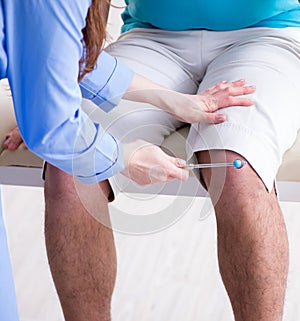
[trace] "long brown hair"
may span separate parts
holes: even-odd
[[[82,42],[83,46],[83,54],[79,62],[79,70],[78,81],[82,80],[86,74],[90,72],[94,69],[97,62],[98,57],[103,46],[106,35],[106,25],[108,13],[109,6],[110,0],[93,0],[87,14],[86,21],[86,27],[82,30],[83,36]]]

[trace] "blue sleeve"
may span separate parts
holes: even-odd
[[[24,1],[16,0],[6,0],[4,5],[6,24],[6,42],[8,58],[8,74],[13,96],[17,122],[25,142],[32,151],[50,163],[66,172],[76,176],[85,183],[94,183],[112,176],[123,168],[123,155],[119,142],[108,133],[103,131],[101,125],[92,122],[80,107],[82,96],[77,80],[79,66],[78,62],[82,54],[81,31],[85,24],[85,19],[91,0],[67,0],[45,1],[28,0]],[[106,78],[105,83],[110,81]]]
[[[98,60],[96,69],[87,75],[80,83],[81,92],[83,97],[90,100],[97,105],[104,111],[108,112],[118,105],[122,96],[129,86],[132,81],[134,75],[133,71],[126,66],[126,65],[116,58],[111,56],[103,50]]]

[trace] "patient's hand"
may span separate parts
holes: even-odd
[[[17,150],[16,149],[20,146],[24,147],[22,148],[27,148],[23,140],[19,131],[18,127],[15,127],[14,129],[7,134],[5,140],[3,144],[3,148],[7,149],[11,151]]]

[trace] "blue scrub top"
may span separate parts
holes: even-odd
[[[64,171],[76,176],[84,183],[94,183],[106,179],[123,169],[123,158],[121,146],[113,136],[103,130],[100,124],[92,122],[80,107],[82,97],[89,99],[107,112],[116,106],[133,79],[133,72],[118,60],[103,51],[99,57],[96,70],[85,78],[79,86],[77,80],[80,60],[83,49],[81,41],[83,36],[81,31],[85,25],[85,19],[92,0],[25,0],[0,0],[0,79],[8,78],[11,88],[17,122],[24,140],[28,148],[45,160]],[[14,287],[0,198],[0,321],[17,321],[18,317]]]
[[[32,0],[0,0],[0,78],[8,77],[11,88],[17,122],[24,140],[28,148],[45,160],[64,171],[77,176],[83,183],[94,183],[107,179],[123,169],[123,155],[121,146],[117,139],[102,129],[101,124],[95,123],[80,108],[82,97],[90,99],[107,112],[117,105],[133,79],[133,72],[117,59],[104,52],[99,57],[96,71],[88,75],[79,86],[77,79],[79,68],[79,61],[82,55],[83,47],[81,41],[83,36],[81,31],[85,26],[85,19],[92,0],[44,0],[40,1]]]
[[[1,189],[0,185],[0,320],[7,321],[19,321],[16,300],[13,278],[8,248],[7,239],[3,218],[2,214]]]

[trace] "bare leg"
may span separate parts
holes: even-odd
[[[23,141],[23,140],[19,131],[18,127],[15,127],[12,131],[7,134],[4,142],[3,145],[4,148],[12,151],[15,150],[21,145],[24,147],[22,148],[27,148]]]
[[[285,224],[274,190],[269,194],[264,185],[252,168],[248,166],[241,170],[227,169],[225,181],[221,194],[217,192],[223,184],[222,168],[211,171],[205,169],[202,173],[215,207],[218,235],[218,255],[220,272],[232,305],[236,321],[281,321],[282,317],[288,267],[288,242]],[[228,162],[241,157],[230,151],[210,151],[211,161],[224,161],[225,154]],[[210,162],[209,152],[202,152],[198,154],[199,162]]]
[[[109,217],[107,203],[108,192],[110,188],[108,182],[103,182],[99,185],[83,185],[74,181],[73,177],[48,164],[47,167],[45,189],[46,211],[45,227],[47,252],[51,270],[66,321],[111,321],[110,311],[111,298],[115,282],[116,272],[116,255],[112,230],[98,222],[88,212],[97,213],[103,222],[105,219],[105,224],[109,224]]]

